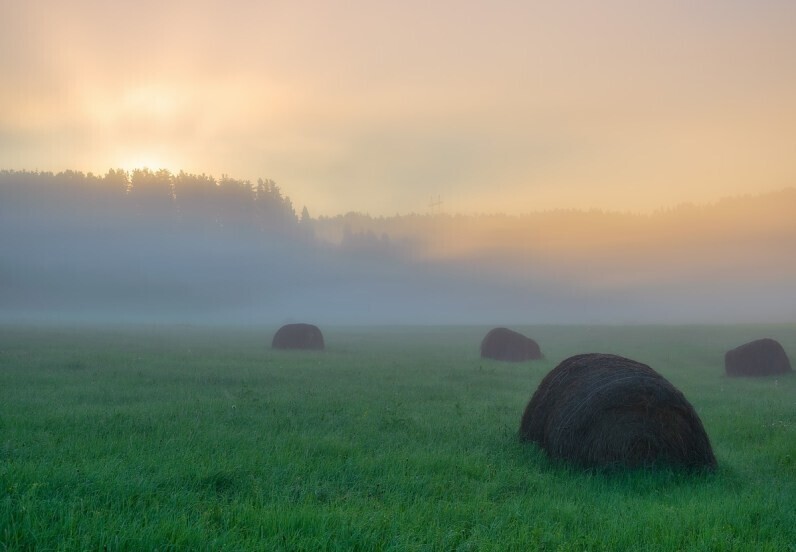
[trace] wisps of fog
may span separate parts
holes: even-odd
[[[379,218],[351,214],[332,218],[312,218],[306,209],[300,215],[278,186],[269,181],[247,182],[164,172],[111,172],[101,177],[76,173],[0,172],[0,321],[193,323],[198,324],[278,324],[293,320],[326,324],[458,324],[756,322],[796,322],[796,255],[796,189],[768,195],[727,200],[711,206],[686,206],[649,216],[597,212],[553,211],[520,217],[425,215]]]

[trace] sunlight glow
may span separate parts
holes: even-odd
[[[180,171],[175,164],[167,162],[167,157],[149,152],[140,152],[133,154],[118,156],[119,161],[114,166],[122,169],[126,171],[131,172],[136,169],[149,169],[153,172],[161,169],[165,169],[173,173]]]
[[[794,68],[796,2],[708,2],[676,4],[666,1],[587,3],[573,11],[567,3],[499,2],[488,10],[477,2],[401,3],[237,2],[232,10],[210,0],[161,4],[43,0],[0,3],[0,51],[14,53],[0,58],[0,168],[104,171],[110,168],[158,167],[250,179],[272,178],[319,214],[331,216],[352,211],[383,215],[425,212],[429,195],[443,196],[446,212],[519,214],[554,209],[599,209],[650,213],[686,202],[708,203],[724,197],[777,190],[796,182],[796,75]]]
[[[148,115],[155,118],[164,119],[171,117],[176,113],[178,104],[176,91],[158,86],[142,86],[129,91],[123,96],[121,104],[124,110],[134,114],[139,114]]]

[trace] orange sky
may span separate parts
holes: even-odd
[[[150,166],[250,179],[271,178],[314,215],[355,211],[383,214],[426,212],[431,197],[441,197],[445,212],[519,212],[553,208],[593,208],[646,211],[683,202],[708,202],[724,196],[767,191],[796,185],[796,3],[788,0],[673,2],[450,2],[271,2],[203,0],[163,2],[5,0],[0,7],[0,168],[105,172],[110,167]]]

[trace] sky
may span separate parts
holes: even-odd
[[[673,2],[669,0],[556,2],[443,0],[436,2],[304,1],[0,0],[0,168],[57,171],[68,169],[104,173],[111,168],[149,167],[246,179],[273,178],[299,207],[306,205],[314,217],[355,211],[383,215],[428,212],[433,199],[450,213],[521,213],[561,208],[648,212],[686,202],[707,203],[728,196],[763,193],[796,184],[796,3],[788,0]]]

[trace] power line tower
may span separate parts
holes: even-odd
[[[441,196],[438,195],[436,199],[432,197],[430,201],[429,206],[431,214],[437,214],[442,212],[442,203]]]

